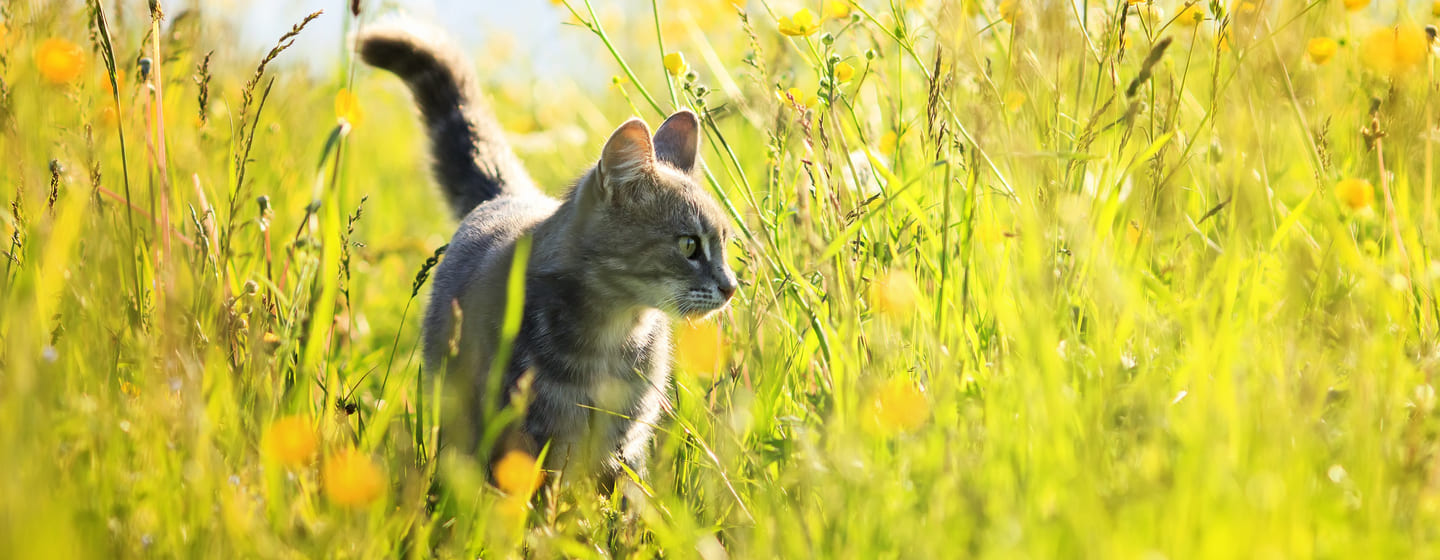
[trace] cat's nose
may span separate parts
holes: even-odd
[[[734,294],[738,287],[737,281],[733,274],[726,270],[721,276],[717,284],[717,288],[724,300],[728,301]]]

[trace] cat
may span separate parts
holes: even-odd
[[[477,79],[464,56],[442,34],[418,29],[411,22],[370,27],[356,38],[358,53],[366,63],[397,75],[409,86],[428,132],[433,172],[460,224],[433,278],[423,337],[426,372],[444,372],[447,397],[442,410],[441,445],[493,461],[515,449],[537,456],[544,449],[546,470],[595,478],[608,489],[629,469],[644,479],[654,427],[667,404],[672,318],[702,319],[725,309],[739,286],[724,250],[733,232],[717,201],[701,188],[700,121],[689,109],[675,112],[651,135],[644,121],[632,117],[612,132],[596,160],[561,200],[549,197],[537,187],[503,137],[499,124],[483,103]],[[507,302],[507,283],[518,240],[530,239],[522,319],[507,363],[491,376]],[[500,422],[498,411],[523,394],[524,416],[499,430],[489,422]],[[493,447],[481,449],[487,434],[500,434]]]

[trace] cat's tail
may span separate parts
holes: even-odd
[[[479,204],[508,192],[533,188],[533,183],[523,166],[503,137],[501,128],[483,102],[476,77],[462,52],[444,39],[440,33],[419,27],[410,21],[372,25],[356,37],[355,48],[363,60],[370,65],[390,71],[400,77],[410,89],[428,130],[432,154],[432,170],[456,215],[462,217]]]

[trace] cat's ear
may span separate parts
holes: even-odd
[[[653,142],[656,157],[660,160],[668,163],[686,174],[695,172],[700,142],[700,123],[696,114],[687,109],[682,109],[669,117],[656,131]]]
[[[628,182],[648,172],[653,168],[655,155],[649,131],[644,122],[638,118],[631,118],[615,130],[604,146],[599,167],[605,183],[614,184]],[[608,184],[600,188],[609,188]]]

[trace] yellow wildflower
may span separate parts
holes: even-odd
[[[323,472],[324,490],[330,501],[343,507],[358,508],[366,506],[375,501],[383,492],[385,483],[383,474],[368,456],[352,449],[343,452],[327,461]]]
[[[1335,187],[1335,194],[1342,204],[1353,211],[1360,211],[1372,206],[1374,199],[1374,189],[1371,183],[1367,180],[1359,178],[1347,178],[1338,182]]]
[[[793,103],[807,109],[812,108],[819,103],[819,98],[813,93],[808,93],[797,87],[792,87],[782,92],[776,91],[777,98],[782,102],[786,104]]]
[[[535,458],[522,451],[516,450],[510,450],[493,465],[493,474],[496,482],[500,489],[509,495],[517,498],[523,496],[526,500],[543,484],[544,474],[537,466]]]
[[[1205,11],[1197,4],[1192,4],[1181,10],[1177,15],[1175,20],[1178,24],[1189,27],[1195,26],[1202,22],[1205,18]]]
[[[876,391],[871,400],[870,427],[879,433],[890,434],[914,430],[924,425],[929,418],[930,408],[924,393],[911,381],[904,379],[894,379]]]
[[[299,466],[309,462],[318,448],[319,440],[315,429],[309,421],[299,416],[290,416],[277,421],[270,426],[263,437],[262,448],[267,456],[287,466]]]
[[[725,366],[727,344],[719,327],[714,321],[686,321],[677,328],[676,345],[676,357],[681,369],[694,374],[709,376],[721,371]]]
[[[682,53],[678,52],[674,52],[663,55],[663,64],[669,74],[678,77],[683,75],[688,71],[688,66]]]
[[[1428,49],[1428,40],[1424,31],[1413,25],[1404,24],[1397,26],[1378,29],[1367,36],[1361,43],[1361,58],[1367,65],[1377,72],[1395,75],[1413,68],[1422,62]]]
[[[334,104],[337,118],[342,119],[349,123],[353,127],[357,127],[364,121],[364,115],[359,103],[358,98],[354,93],[347,89],[342,88],[336,95]]]
[[[847,82],[853,77],[855,70],[850,64],[842,61],[836,64],[834,71],[835,78],[837,81],[842,83]]]
[[[1011,112],[1018,112],[1022,109],[1027,97],[1023,92],[1016,90],[1010,90],[1005,96],[1003,103],[1005,109]]]
[[[1139,244],[1145,232],[1142,226],[1135,219],[1128,222],[1125,236],[1128,243],[1132,245]]]
[[[778,25],[779,31],[783,34],[789,36],[806,36],[814,34],[819,29],[820,21],[811,10],[802,8],[789,17],[783,16],[779,18]]]
[[[1309,40],[1307,44],[1307,52],[1311,60],[1317,64],[1324,64],[1330,60],[1337,51],[1338,47],[1337,42],[1332,39],[1324,37],[1317,37]]]
[[[77,45],[66,40],[52,37],[41,44],[36,53],[36,64],[45,80],[53,84],[63,84],[73,81],[85,68],[84,51]]]
[[[999,11],[1002,18],[1007,22],[1013,24],[1022,12],[1020,0],[1003,0],[999,6]]]
[[[1149,2],[1149,0],[1127,0],[1127,4],[1130,5],[1134,5]]]
[[[898,269],[887,272],[882,276],[871,281],[869,290],[872,308],[882,313],[897,316],[902,316],[914,310],[920,290],[914,278],[906,271]]]
[[[1370,4],[1370,0],[1344,0],[1343,4],[1346,9],[1350,11],[1357,11],[1366,7]]]
[[[1431,8],[1432,16],[1437,17],[1435,18],[1440,18],[1440,0],[1435,0],[1432,4]]]
[[[847,1],[839,0],[827,0],[824,5],[823,11],[825,19],[840,19],[849,18],[851,11],[851,6]]]

